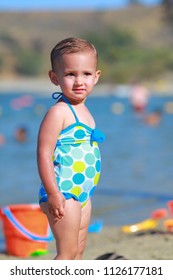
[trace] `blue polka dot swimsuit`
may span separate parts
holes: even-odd
[[[73,124],[62,130],[58,138],[54,152],[53,158],[54,170],[57,183],[59,189],[62,193],[66,199],[73,198],[81,203],[82,207],[86,204],[87,200],[92,196],[97,185],[99,180],[101,167],[101,160],[100,151],[98,146],[98,142],[103,142],[105,139],[105,135],[100,131],[96,129],[93,129],[79,121],[73,108],[69,102],[62,94],[54,93],[52,98],[57,99],[56,94],[58,94],[58,100],[61,98],[66,102],[72,111],[74,115],[76,122]],[[39,203],[47,201],[47,195],[45,189],[41,183],[39,194]]]

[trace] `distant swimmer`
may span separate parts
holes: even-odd
[[[156,110],[152,112],[144,117],[144,122],[149,125],[154,126],[158,125],[159,124],[161,120],[161,116],[162,114],[161,110],[157,109],[159,110]]]
[[[0,146],[1,146],[5,143],[5,139],[4,135],[0,133]]]
[[[144,112],[146,107],[148,103],[148,98],[149,94],[147,89],[142,85],[137,83],[134,83],[131,90],[130,99],[131,104],[135,112],[141,113]]]
[[[16,141],[21,142],[26,142],[27,140],[27,129],[25,127],[22,127],[18,128],[15,132],[15,136],[14,134]]]

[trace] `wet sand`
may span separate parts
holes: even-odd
[[[121,231],[121,228],[111,227],[105,227],[98,233],[89,233],[87,246],[84,255],[84,260],[94,260],[99,256],[108,253],[113,252],[129,260],[173,260],[173,251],[172,247],[173,243],[173,234],[169,233],[165,231],[160,231],[156,229],[139,233],[132,233],[128,234]],[[37,257],[29,257],[24,259],[32,259],[38,260],[42,259],[47,260],[51,260],[55,255],[55,244],[52,240],[48,245],[49,254]],[[19,257],[10,256],[2,252],[1,251],[0,256],[0,260],[9,260],[13,259],[20,260],[24,258]]]

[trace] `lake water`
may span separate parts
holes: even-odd
[[[154,96],[150,98],[147,109],[148,113],[156,108],[162,109],[163,111],[161,122],[155,127],[147,125],[143,121],[142,116],[134,113],[127,98],[109,96],[107,97],[96,97],[88,98],[87,105],[95,118],[98,128],[106,133],[106,141],[100,145],[102,157],[102,171],[100,181],[97,189],[93,198],[93,207],[92,218],[102,220],[105,225],[120,225],[134,223],[150,217],[152,211],[158,208],[165,208],[168,201],[173,199],[173,115],[165,111],[166,106],[169,102],[173,102],[173,97],[162,97]],[[40,123],[45,113],[54,102],[51,98],[32,95],[6,94],[0,93],[0,134],[3,134],[5,138],[5,143],[0,145],[0,178],[1,184],[0,206],[14,204],[37,203],[37,197],[40,181],[37,171],[36,158],[36,147],[37,135]],[[21,126],[25,126],[28,133],[28,140],[24,143],[20,143],[15,140],[14,135],[15,130]]]

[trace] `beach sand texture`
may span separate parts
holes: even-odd
[[[105,227],[98,233],[89,233],[87,246],[85,251],[83,259],[86,260],[93,260],[97,258],[97,257],[106,253],[114,252],[118,255],[122,256],[128,260],[173,260],[173,234],[169,233],[164,230],[152,230],[139,233],[132,233],[128,234],[122,232],[121,228],[113,227]],[[44,255],[36,257],[28,257],[24,259],[27,259],[38,260],[42,259],[47,260],[52,260],[55,255],[55,242],[53,241],[48,244],[49,254]],[[0,256],[0,260],[20,260],[24,258],[19,257],[10,256],[2,252],[1,251]]]

